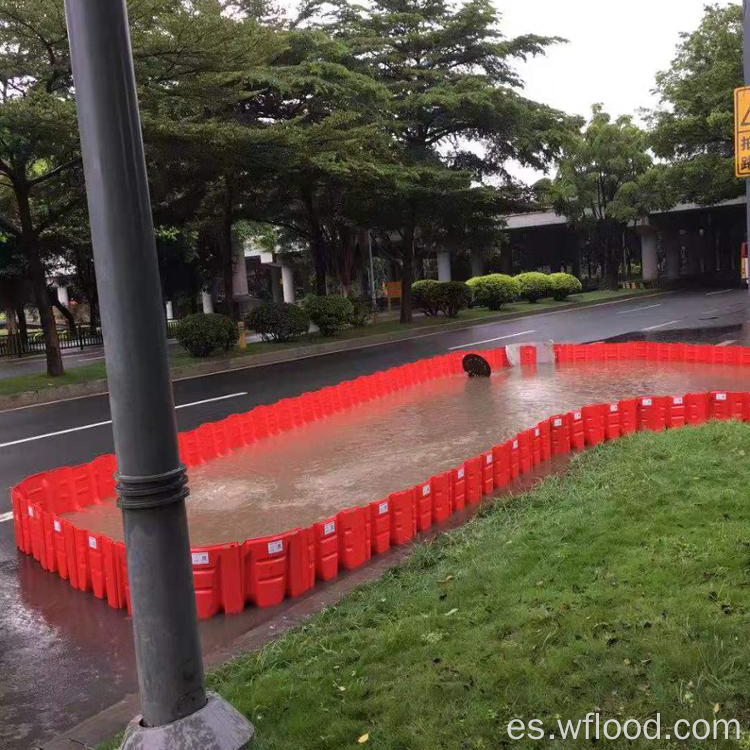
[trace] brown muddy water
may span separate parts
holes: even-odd
[[[412,388],[261,442],[189,471],[191,493],[186,503],[193,547],[274,534],[323,519],[343,508],[376,500],[448,469],[552,415],[589,404],[642,395],[679,395],[689,392],[750,389],[750,370],[732,366],[637,362],[613,362],[539,367],[535,372],[516,367],[496,372],[490,379],[468,379],[464,376],[450,376]],[[121,515],[113,500],[67,516],[80,526],[122,540]]]

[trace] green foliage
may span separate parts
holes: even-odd
[[[225,351],[231,350],[237,342],[239,334],[236,324],[229,317],[216,313],[200,313],[187,316],[179,321],[175,329],[175,335],[179,343],[194,357],[207,357],[218,349]]]
[[[413,297],[414,305],[430,317],[437,316],[440,311],[440,295],[439,291],[441,282],[433,279],[426,279],[416,281],[411,285],[411,289]]]
[[[504,304],[517,300],[521,295],[521,286],[517,279],[504,274],[491,274],[483,276],[470,278],[467,283],[473,293],[475,304],[487,307],[491,310],[500,310]]]
[[[582,285],[579,279],[573,275],[565,273],[554,273],[549,275],[548,281],[552,296],[556,300],[560,301],[565,300],[568,296],[582,292]]]
[[[550,277],[546,274],[539,272],[526,272],[516,276],[515,279],[520,286],[520,297],[531,303],[535,303],[540,299],[551,296],[552,292],[552,288],[550,282]]]
[[[264,341],[285,342],[308,333],[310,320],[306,311],[295,304],[270,302],[262,304],[251,311],[246,319],[247,326],[261,335]]]
[[[433,317],[441,313],[448,317],[457,317],[459,312],[470,305],[472,297],[472,291],[466,283],[457,281],[443,282],[428,279],[418,281],[411,285],[411,289],[415,305],[427,315]]]
[[[372,314],[372,303],[370,299],[363,297],[350,297],[349,299],[352,305],[352,311],[348,323],[354,328],[361,328],[366,326]]]
[[[307,295],[302,302],[302,306],[309,316],[311,320],[319,329],[323,336],[333,336],[349,324],[353,311],[353,306],[350,300],[346,297],[335,295],[323,296]]]

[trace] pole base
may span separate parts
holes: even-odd
[[[203,708],[184,718],[160,727],[142,727],[140,715],[133,719],[127,729],[120,750],[242,750],[249,747],[254,739],[255,731],[253,725],[229,703],[215,693],[209,692],[207,704]]]

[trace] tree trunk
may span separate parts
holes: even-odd
[[[22,343],[24,347],[28,344],[28,329],[24,305],[21,301],[15,306],[15,311],[18,324],[18,332]]]
[[[413,319],[412,312],[412,305],[411,286],[414,280],[414,270],[415,260],[414,243],[415,229],[412,224],[406,231],[402,247],[402,278],[400,320],[401,324],[411,323]]]
[[[225,176],[225,195],[219,241],[222,263],[222,272],[225,296],[224,303],[224,313],[233,320],[237,318],[237,306],[234,300],[233,289],[234,267],[234,255],[232,243],[233,201],[232,183],[230,176]]]
[[[18,324],[15,311],[12,306],[6,306],[4,312],[5,310],[7,332],[9,336],[17,335],[18,331]]]
[[[327,257],[325,240],[314,202],[311,189],[305,186],[302,191],[302,198],[306,208],[308,223],[310,230],[310,247],[314,265],[315,275],[315,293],[319,296],[325,296],[327,292]]]
[[[606,247],[604,253],[603,281],[605,288],[616,290],[619,286],[619,264],[620,266],[619,249],[616,247]]]
[[[77,325],[74,317],[68,308],[61,303],[54,292],[50,291],[49,294],[49,298],[51,306],[58,310],[65,318],[67,323],[69,332],[75,335],[77,331]]]

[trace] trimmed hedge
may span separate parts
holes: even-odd
[[[206,357],[218,349],[230,351],[238,341],[239,335],[236,323],[228,317],[217,313],[198,313],[186,317],[180,320],[175,328],[175,336],[179,343],[192,355],[196,357]]]
[[[492,311],[500,310],[504,304],[512,302],[519,298],[521,294],[521,287],[518,281],[512,277],[500,273],[471,278],[467,283],[474,295],[474,302],[479,305],[487,307]]]
[[[441,282],[430,279],[415,281],[411,286],[413,304],[421,310],[428,316],[437,316],[440,311],[439,300],[440,295],[439,290]]]
[[[552,290],[548,275],[540,272],[529,272],[520,274],[515,277],[519,284],[521,289],[520,296],[530,303],[535,303],[540,299],[551,296]]]
[[[353,305],[348,298],[336,295],[324,296],[308,295],[301,303],[303,308],[307,313],[312,321],[319,329],[321,334],[327,337],[335,335],[349,323],[354,312]]]
[[[579,279],[571,274],[563,273],[553,273],[548,277],[552,295],[554,299],[560,301],[564,300],[570,295],[582,292],[582,285]]]
[[[310,322],[308,314],[299,306],[287,303],[270,302],[262,304],[250,312],[246,319],[246,325],[253,330],[260,334],[264,341],[285,342],[308,333]]]
[[[469,306],[472,296],[471,290],[466,283],[458,281],[443,282],[428,279],[414,282],[411,287],[414,304],[428,316],[436,316],[441,313],[448,317],[456,317],[461,310]]]

